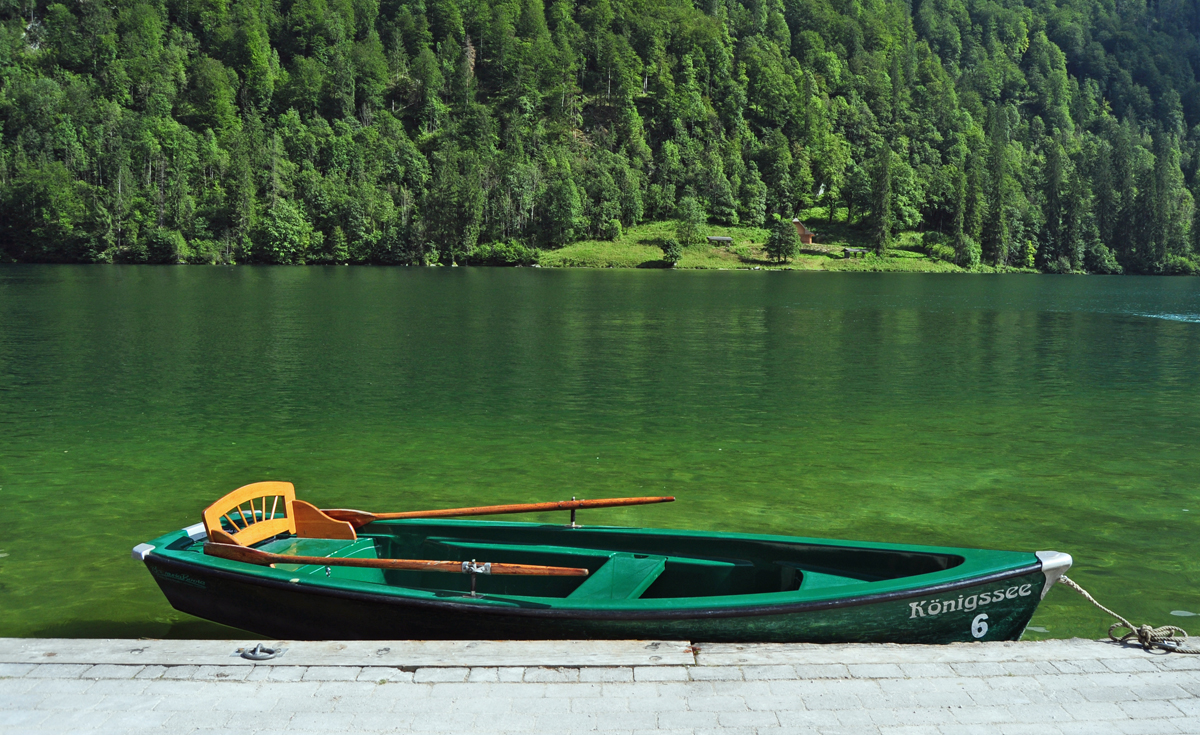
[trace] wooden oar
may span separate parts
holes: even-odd
[[[397,559],[342,558],[283,555],[231,544],[207,542],[204,546],[205,554],[232,560],[260,565],[288,564],[356,567],[456,573],[506,575],[557,576],[588,576],[589,570],[585,568],[576,568],[499,563],[477,563],[473,562]]]
[[[349,509],[335,509],[321,510],[327,515],[338,520],[349,522],[357,529],[374,521],[382,520],[490,515],[548,511],[616,507],[671,502],[676,499],[672,496],[655,497],[617,498],[487,506],[420,511],[381,513],[373,513]]]

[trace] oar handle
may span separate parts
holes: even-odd
[[[204,546],[205,554],[236,561],[266,566],[281,563],[303,565],[334,566],[474,574],[546,576],[588,576],[589,569],[579,568],[499,563],[481,563],[457,561],[392,559],[344,558],[282,555],[230,544],[207,542]]]
[[[490,515],[616,507],[652,504],[675,501],[675,496],[657,496],[651,497],[616,498],[486,506],[419,511],[383,513],[371,513],[348,509],[331,509],[321,511],[327,515],[338,520],[347,521],[358,527],[377,520],[385,520]]]

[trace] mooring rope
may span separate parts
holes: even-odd
[[[1170,652],[1190,654],[1200,654],[1200,648],[1193,648],[1184,645],[1188,637],[1187,631],[1175,626],[1166,626],[1154,627],[1144,624],[1136,627],[1124,617],[1101,604],[1089,593],[1064,574],[1058,581],[1077,591],[1095,606],[1119,621],[1110,626],[1109,635],[1112,640],[1124,643],[1135,638],[1145,651],[1157,648]],[[1116,636],[1115,631],[1124,628],[1130,631],[1120,637]]]

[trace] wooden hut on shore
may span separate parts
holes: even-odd
[[[813,239],[816,233],[807,228],[798,218],[794,218],[792,222],[796,229],[798,235],[802,244],[808,245],[813,243]]]

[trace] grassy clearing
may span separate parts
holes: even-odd
[[[588,240],[576,242],[556,250],[543,252],[539,262],[543,267],[650,268],[668,267],[662,259],[661,241],[675,237],[675,222],[667,221],[642,224],[629,229],[615,241]],[[761,248],[768,234],[765,229],[712,226],[707,231],[708,235],[733,237],[734,241],[729,248],[698,245],[686,248],[676,268],[735,268],[767,263],[764,257],[760,264]]]
[[[763,251],[769,232],[764,228],[712,226],[707,228],[706,235],[731,237],[734,241],[719,246],[697,245],[686,248],[676,269],[740,269],[753,268],[795,270],[944,272],[964,272],[961,268],[948,261],[930,256],[922,249],[920,232],[898,233],[895,246],[884,258],[871,254],[855,258],[843,258],[844,247],[872,247],[863,229],[841,221],[827,222],[827,209],[804,212],[805,223],[817,233],[817,243],[803,248],[799,256],[783,264],[770,260]],[[539,263],[544,267],[644,268],[668,267],[662,259],[661,241],[675,236],[675,222],[665,221],[642,224],[631,228],[615,241],[585,240],[542,253]],[[844,209],[834,216],[845,217]]]

